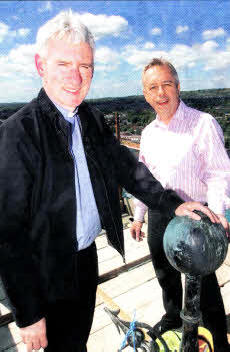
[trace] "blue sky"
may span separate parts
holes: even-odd
[[[96,39],[95,73],[90,92],[88,98],[112,97],[142,94],[141,81],[141,72],[144,65],[154,57],[163,57],[170,60],[175,66],[179,74],[182,90],[192,90],[214,88],[230,88],[230,0],[182,0],[98,1],[0,1],[0,85],[1,89],[0,102],[29,101],[36,96],[41,86],[41,82],[35,70],[34,59],[36,35],[38,28],[61,11],[70,8],[75,12],[79,13],[82,21],[90,28]]]

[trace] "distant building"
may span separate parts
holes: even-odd
[[[113,119],[114,118],[114,114],[107,114],[109,115],[105,115],[105,118],[109,119]]]
[[[135,135],[122,132],[120,135],[120,137],[123,141],[124,140],[136,143],[140,143],[141,136],[139,135]]]

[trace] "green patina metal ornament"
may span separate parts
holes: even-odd
[[[198,334],[198,327],[200,320],[200,295],[201,277],[215,271],[223,262],[227,253],[228,242],[227,237],[223,228],[220,224],[213,224],[205,214],[197,212],[202,218],[199,222],[186,217],[176,217],[171,221],[166,229],[164,236],[164,250],[169,261],[174,268],[185,274],[186,279],[185,284],[184,307],[181,313],[181,317],[183,320],[183,327],[182,332],[168,331],[161,335],[156,333],[152,327],[145,323],[136,321],[130,322],[130,318],[123,314],[118,306],[113,303],[111,306],[111,300],[100,290],[100,295],[111,308],[104,308],[117,328],[119,333],[122,331],[126,337],[118,351],[122,351],[128,347],[132,347],[134,351],[153,352],[197,352],[202,351],[213,352],[213,344],[212,337],[209,331],[199,326],[199,337]]]
[[[214,272],[224,261],[227,254],[228,244],[228,240],[224,229],[221,224],[212,223],[206,215],[200,212],[196,212],[201,216],[201,220],[197,221],[187,217],[175,217],[168,225],[165,232],[163,242],[164,248],[167,258],[172,266],[179,271],[185,274],[185,284],[184,307],[180,314],[183,321],[182,338],[180,346],[180,352],[199,352],[198,331],[198,326],[201,319],[200,312],[200,294],[202,277]],[[208,351],[212,351],[209,347]]]
[[[215,271],[223,262],[227,254],[228,244],[228,240],[223,227],[221,224],[213,223],[211,221],[207,216],[200,212],[196,212],[201,216],[201,221],[194,220],[186,216],[184,217],[175,217],[168,225],[165,232],[163,242],[166,255],[170,263],[174,268],[183,273],[199,275],[206,275]]]

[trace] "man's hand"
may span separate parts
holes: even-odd
[[[218,215],[213,212],[207,207],[198,202],[184,202],[186,203],[182,203],[175,211],[176,216],[184,216],[186,215],[195,220],[200,220],[200,216],[192,211],[194,210],[198,210],[202,212],[208,216],[213,223],[221,223],[224,228],[226,232],[226,237],[227,235],[229,242],[230,240],[230,229],[229,224],[227,220],[223,215],[219,214]]]
[[[193,212],[193,210],[197,210],[202,212],[208,216],[213,223],[222,223],[218,215],[217,215],[213,212],[206,206],[205,206],[198,202],[196,202],[190,201],[192,202],[187,202],[183,203],[175,210],[175,214],[178,216],[186,216],[186,215],[195,220],[199,220],[201,219],[199,215]]]
[[[134,239],[139,242],[140,241],[142,241],[145,236],[145,233],[141,231],[141,230],[143,223],[139,221],[134,221],[131,226],[130,231],[131,235],[133,238]]]
[[[23,341],[25,345],[26,343],[27,352],[32,352],[32,350],[40,350],[38,349],[47,347],[48,343],[46,335],[46,322],[45,318],[42,318],[41,320],[31,325],[24,328],[20,328],[20,333]]]

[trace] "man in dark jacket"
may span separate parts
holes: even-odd
[[[2,124],[0,130],[0,212],[0,273],[10,300],[15,318],[28,352],[43,347],[46,351],[77,352],[85,352],[94,312],[98,271],[96,249],[94,240],[103,227],[106,231],[109,243],[124,256],[124,246],[118,192],[118,185],[122,186],[152,209],[159,209],[169,216],[186,215],[199,219],[192,211],[196,208],[206,213],[213,222],[218,222],[218,217],[207,208],[196,202],[184,203],[172,190],[165,191],[144,165],[138,162],[125,147],[120,145],[105,124],[102,116],[83,101],[89,89],[93,74],[93,61],[94,43],[92,35],[86,27],[80,23],[77,16],[71,12],[62,12],[39,29],[37,37],[37,52],[35,59],[37,70],[42,79],[43,87],[36,98]]]

